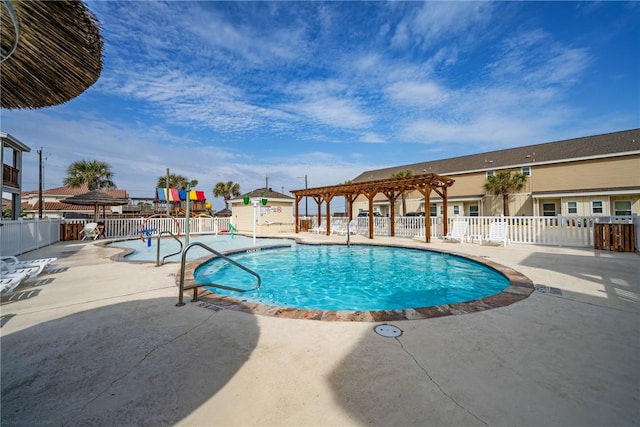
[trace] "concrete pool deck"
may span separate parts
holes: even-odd
[[[520,302],[487,311],[428,319],[389,322],[404,331],[399,338],[384,338],[373,332],[377,322],[333,322],[261,316],[192,303],[177,308],[176,263],[156,267],[152,264],[116,263],[109,258],[119,251],[89,242],[63,242],[23,255],[23,259],[58,256],[55,268],[1,299],[1,426],[66,425],[300,426],[305,425],[360,426],[463,426],[502,425],[623,426],[640,425],[640,257],[636,254],[525,245],[493,247],[467,243],[420,243],[407,239],[375,238],[374,243],[397,242],[482,257],[514,269],[531,279],[538,290]],[[344,242],[344,236],[322,236],[300,233],[297,237],[324,242]],[[358,235],[353,241],[373,242]]]

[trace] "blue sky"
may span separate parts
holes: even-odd
[[[309,187],[339,184],[367,170],[640,127],[640,2],[206,2],[94,1],[86,3],[100,21],[105,42],[104,69],[97,83],[80,96],[60,106],[37,110],[2,110],[2,129],[33,149],[25,157],[23,185],[27,189],[38,189],[38,148],[44,148],[46,188],[61,186],[68,164],[81,159],[106,161],[113,167],[115,183],[134,197],[153,197],[156,180],[169,170],[196,180],[217,209],[224,207],[221,199],[212,200],[212,187],[219,181],[235,181],[244,193],[265,185],[265,176],[275,191],[304,188],[302,176],[307,175]]]

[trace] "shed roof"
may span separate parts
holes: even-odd
[[[240,195],[239,199],[246,197],[274,199],[292,199],[292,197],[276,191],[272,190],[272,188],[259,188],[253,190],[250,192]]]

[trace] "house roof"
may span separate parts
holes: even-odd
[[[9,134],[4,132],[0,132],[0,137],[2,140],[3,145],[18,151],[25,152],[29,152],[32,150],[28,146],[23,143],[16,138]]]
[[[502,169],[539,164],[563,162],[640,153],[640,129],[633,129],[624,131],[539,144],[462,156],[366,171],[357,176],[352,182],[358,182],[383,179],[401,171],[410,170],[414,175],[426,173],[432,173],[444,175],[453,175],[465,172]]]
[[[242,194],[239,198],[241,199],[245,197],[254,197],[277,199],[293,199],[292,197],[272,190],[271,188],[258,188],[248,193]]]
[[[83,194],[89,191],[88,187],[86,184],[79,187],[70,187],[66,186],[53,188],[49,189],[43,189],[43,195],[56,196],[73,196]],[[124,198],[128,198],[127,190],[119,189],[102,189],[99,190],[113,197]],[[31,195],[37,195],[39,190],[30,190],[28,191],[22,191],[22,197],[27,197]]]
[[[46,201],[42,205],[44,211],[70,211],[89,212],[93,212],[94,210],[93,206],[89,206],[73,205],[60,202]],[[39,202],[37,201],[32,204],[23,201],[21,206],[22,210],[27,211],[39,210]]]

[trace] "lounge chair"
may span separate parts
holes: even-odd
[[[357,234],[358,224],[358,220],[356,219],[352,219],[348,224],[342,223],[334,229],[332,226],[332,234],[334,233],[342,235],[346,235],[348,233],[353,235]]]
[[[309,229],[309,232],[318,234],[322,233],[326,233],[326,223],[323,223],[316,227],[313,227]]]
[[[449,233],[445,236],[443,238],[444,241],[455,242],[459,243],[465,240],[468,230],[468,221],[454,221],[452,228]]]
[[[100,232],[98,228],[98,223],[94,222],[90,222],[92,223],[86,223],[84,227],[80,232],[82,236],[81,240],[90,239],[94,240],[98,238],[100,234]]]
[[[29,277],[29,274],[23,272],[21,273],[7,274],[0,277],[0,294],[3,294],[11,292],[17,287],[25,280]]]
[[[343,220],[337,220],[333,222],[332,221],[331,230],[331,235],[335,234],[346,235],[347,231],[348,224]]]
[[[54,257],[48,258],[44,258],[29,260],[20,260],[14,256],[2,256],[0,259],[0,270],[4,271],[6,270],[11,271],[18,268],[23,268],[36,267],[40,268],[37,274],[39,274],[58,259]]]
[[[508,232],[507,223],[504,221],[495,221],[490,224],[489,235],[481,237],[480,244],[500,244],[504,246],[508,245]]]
[[[0,262],[0,277],[4,278],[15,275],[25,274],[29,277],[36,277],[42,272],[43,268],[42,266],[24,267],[14,268],[3,262]]]

